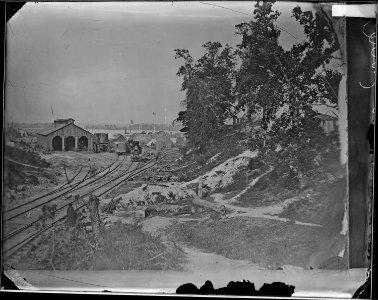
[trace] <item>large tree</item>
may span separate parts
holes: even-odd
[[[195,62],[187,49],[176,49],[176,59],[180,59],[184,60],[184,64],[179,69],[177,75],[183,78],[182,91],[186,91],[186,96],[182,103],[186,107],[184,111],[180,112],[177,120],[182,122],[186,128],[186,134],[190,145],[198,148],[200,152],[205,151],[208,147],[217,142],[225,126],[225,122],[232,114],[234,99],[232,92],[233,86],[233,76],[235,64],[233,57],[232,50],[227,44],[224,48],[219,42],[209,42],[203,45],[205,53],[202,57]]]
[[[336,91],[341,75],[331,67],[334,55],[339,46],[331,26],[322,15],[310,11],[304,12],[298,7],[293,9],[293,16],[302,27],[306,38],[295,44],[286,51],[279,42],[281,31],[276,23],[280,13],[273,10],[273,2],[256,2],[253,21],[236,25],[236,34],[241,36],[242,41],[237,47],[237,53],[240,60],[240,67],[236,74],[235,94],[238,101],[238,107],[246,109],[248,114],[262,113],[261,125],[268,140],[263,146],[264,150],[268,155],[270,163],[275,161],[282,173],[294,173],[297,177],[302,178],[304,173],[315,167],[314,158],[321,147],[327,144],[314,108],[320,105],[337,108],[337,96]],[[253,131],[252,141],[256,142],[260,137],[256,138]],[[282,151],[274,151],[279,143]],[[260,143],[251,146],[261,147]]]

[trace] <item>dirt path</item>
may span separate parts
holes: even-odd
[[[256,184],[260,179],[273,171],[273,168],[270,168],[268,171],[262,174],[255,178],[249,183],[245,189],[244,189],[239,193],[235,196],[233,197],[228,200],[229,203],[238,201],[238,200],[241,196],[247,192],[253,187],[256,185]]]
[[[210,270],[214,272],[227,270],[231,272],[237,272],[241,270],[262,269],[262,268],[255,264],[247,260],[239,260],[229,259],[217,254],[213,253],[206,253],[198,249],[193,247],[189,247],[181,243],[177,244],[181,247],[186,254],[189,262],[185,267],[185,270],[190,271],[203,271]]]
[[[273,215],[280,214],[283,210],[287,206],[292,203],[299,200],[299,198],[295,197],[287,199],[281,203],[275,205],[263,207],[251,208],[252,207],[247,208],[229,204],[235,201],[234,197],[228,200],[224,200],[224,195],[219,193],[212,195],[211,196],[217,204],[223,205],[228,209],[233,210],[227,217],[245,216],[255,218],[261,218],[272,219],[285,222],[290,222],[291,220],[287,218],[281,218]],[[294,221],[295,224],[299,225],[319,227],[322,227],[322,225],[316,224],[297,221]]]
[[[185,271],[194,272],[205,272],[209,270],[213,272],[220,271],[224,271],[237,272],[241,270],[262,269],[261,267],[246,260],[237,260],[229,259],[214,253],[206,253],[196,248],[188,246],[182,243],[177,243],[178,246],[185,252],[188,262],[184,269]],[[175,221],[181,222],[185,222],[199,219],[155,216],[154,217],[143,220],[143,230],[150,233],[155,236],[159,236],[163,242],[165,242],[168,247],[170,246],[170,242],[163,231]]]

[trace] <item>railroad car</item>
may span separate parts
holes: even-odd
[[[115,142],[114,145],[114,150],[115,152],[118,156],[122,155],[126,155],[130,153],[129,148],[127,144],[128,143],[122,142]]]

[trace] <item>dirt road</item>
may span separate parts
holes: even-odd
[[[286,206],[296,201],[298,201],[298,197],[294,197],[286,200],[281,203],[274,205],[262,207],[255,207],[257,208],[249,207],[243,207],[232,205],[233,199],[229,200],[224,200],[224,195],[218,193],[211,196],[217,204],[223,205],[228,209],[232,211],[228,216],[229,217],[243,216],[255,218],[261,218],[272,219],[285,222],[291,222],[291,220],[287,218],[283,218],[275,216],[274,215],[280,214]],[[322,227],[322,225],[311,223],[296,221],[294,221],[295,224],[300,225],[307,226]]]

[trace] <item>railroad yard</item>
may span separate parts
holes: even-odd
[[[86,209],[90,194],[99,198],[98,208],[102,226],[110,232],[116,228],[123,232],[134,229],[138,232],[143,232],[160,243],[166,253],[163,263],[156,265],[133,265],[131,259],[128,265],[102,263],[89,266],[96,269],[142,269],[185,270],[198,263],[206,252],[214,256],[212,260],[228,269],[232,265],[236,268],[247,261],[250,265],[267,269],[279,269],[286,265],[292,265],[303,269],[318,268],[327,268],[327,264],[333,268],[344,268],[338,255],[344,246],[343,235],[336,235],[324,240],[330,227],[321,219],[306,219],[296,214],[295,205],[304,200],[310,205],[311,199],[319,196],[319,192],[309,189],[297,196],[289,193],[268,197],[253,189],[273,170],[261,168],[252,172],[247,167],[259,152],[246,150],[238,155],[227,157],[216,154],[203,165],[183,164],[180,150],[176,148],[160,151],[144,148],[141,161],[133,161],[130,154],[118,156],[114,153],[104,152],[99,153],[67,151],[40,155],[41,159],[50,164],[46,169],[58,172],[54,183],[49,182],[6,192],[4,202],[4,221],[3,250],[6,257],[5,262],[16,269],[55,269],[59,270],[86,269],[89,265],[66,265],[58,263],[67,253],[60,253],[50,238],[59,239],[60,234],[79,232],[78,223],[87,231],[87,239],[93,238],[90,215]],[[71,203],[77,216],[76,227],[68,224],[67,209]],[[182,169],[191,175],[192,180],[185,180],[182,175]],[[342,182],[343,174],[338,172],[333,181]],[[234,246],[238,243],[246,243],[247,251]],[[259,244],[250,249],[248,244],[260,238]],[[195,170],[201,175],[194,178],[187,169]],[[277,234],[283,234],[287,237],[280,243]],[[71,237],[65,242],[76,244],[76,240]],[[281,253],[274,252],[283,246],[285,250]],[[147,260],[156,258],[151,251]],[[264,249],[264,255],[257,254],[258,249]],[[243,236],[255,232],[256,237]],[[199,191],[199,181],[205,189]],[[339,182],[335,189],[343,190]],[[226,234],[226,240],[217,240]],[[29,168],[27,164],[17,167]]]
[[[125,287],[142,291],[174,292],[178,286],[190,282],[199,286],[210,280],[220,288],[231,280],[249,280],[258,284],[274,280],[297,286],[294,295],[299,296],[315,290],[350,293],[358,286],[371,260],[371,210],[373,167],[373,153],[365,137],[353,140],[367,123],[355,129],[347,115],[351,109],[346,100],[349,74],[345,54],[345,21],[333,19],[331,5],[320,6],[301,3],[257,2],[253,4],[226,3],[222,6],[209,3],[155,3],[150,6],[139,2],[87,5],[83,3],[27,3],[14,11],[23,10],[20,17],[9,16],[5,119],[3,133],[3,150],[2,255],[5,271],[18,273],[17,278],[43,289],[97,288],[101,291]],[[371,109],[359,107],[360,120],[371,120]],[[349,273],[351,268],[359,268],[356,274]]]
[[[132,190],[146,182],[141,180],[142,174],[158,165],[162,164],[166,158],[162,156],[160,160],[152,160],[145,163],[131,161],[130,157],[124,156],[118,157],[113,153],[103,153],[99,154],[89,153],[67,152],[65,153],[56,153],[49,155],[41,155],[41,157],[50,163],[50,169],[64,167],[65,171],[54,185],[49,183],[35,187],[27,186],[24,191],[12,191],[5,194],[3,215],[4,221],[4,253],[9,255],[11,264],[16,267],[23,253],[25,253],[44,235],[42,234],[59,222],[65,221],[67,207],[71,202],[77,211],[84,206],[84,202],[90,193],[102,198],[119,187],[124,191],[127,182],[127,190]],[[54,217],[40,229],[36,229],[43,218],[43,207],[54,207]],[[177,157],[177,150],[172,150],[165,153],[171,160]]]

